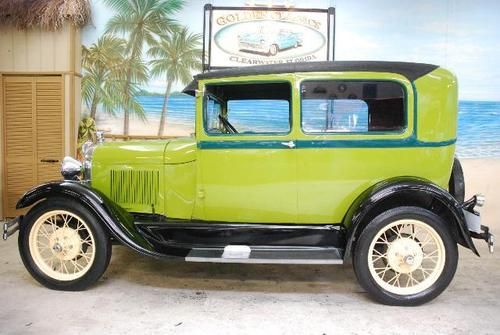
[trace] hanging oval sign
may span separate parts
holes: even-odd
[[[213,66],[234,66],[281,63],[326,60],[327,56],[327,35],[326,22],[321,22],[325,15],[305,19],[304,15],[293,20],[288,16],[286,20],[282,17],[278,20],[268,19],[249,19],[247,15],[243,20],[239,17],[228,14],[224,17],[222,15],[218,18],[226,18],[216,20],[213,29],[213,34],[211,50]],[[241,20],[228,20],[235,17]],[[312,16],[317,13],[307,13]]]

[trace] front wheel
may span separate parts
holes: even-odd
[[[425,209],[416,207],[398,207],[384,212],[371,221],[362,232],[356,245],[353,264],[356,275],[361,285],[375,300],[388,305],[413,306],[421,304],[431,300],[440,294],[450,283],[455,273],[458,260],[457,244],[451,235],[445,222],[437,215]]]
[[[274,56],[278,53],[279,49],[278,45],[274,44],[272,44],[269,49],[269,55]]]
[[[111,245],[108,235],[101,226],[93,214],[85,207],[72,200],[49,199],[38,204],[30,210],[23,220],[19,236],[19,248],[22,260],[27,269],[34,278],[43,285],[52,289],[71,291],[83,290],[99,279],[106,269],[111,255]]]

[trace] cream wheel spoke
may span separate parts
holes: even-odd
[[[90,256],[86,253],[82,254],[82,255],[87,262],[90,261]]]
[[[385,253],[381,253],[381,252],[375,249],[374,248],[373,253],[377,253],[380,257],[381,256],[385,257],[387,255]]]
[[[388,256],[385,254],[381,254],[383,255],[379,255],[377,256],[373,255],[374,259],[373,257],[373,261],[374,263],[378,261],[379,260],[383,259]]]
[[[400,278],[400,276],[403,274],[399,273],[396,275],[396,279],[395,284],[397,284],[398,287],[401,287]]]
[[[52,219],[55,219],[52,217],[50,217],[47,222],[49,222],[51,226],[53,231],[56,231],[58,227],[57,226],[56,222]],[[58,218],[56,217],[55,217],[56,220]]]
[[[407,277],[407,279],[405,287],[409,287],[411,283],[411,278],[409,274]]]
[[[412,283],[415,282],[416,284],[420,283],[413,277],[413,272],[410,272],[408,275]]]
[[[384,232],[377,242],[378,243],[389,244],[390,242],[387,237],[386,232]],[[378,242],[381,241],[383,242]]]
[[[64,214],[61,215],[61,216],[63,220],[63,226],[64,228],[68,228],[69,227],[68,222],[68,216]]]
[[[434,255],[438,253],[440,251],[437,249],[429,253],[424,254],[425,259],[426,258],[430,258]]]
[[[399,234],[399,230],[396,225],[395,227],[391,227],[390,230],[392,232],[399,238],[400,236]]]
[[[48,232],[45,224],[42,224],[41,226],[40,233],[45,237],[50,238],[51,233]]]
[[[79,231],[85,230],[85,226],[83,224],[79,219],[77,222],[76,230]]]
[[[388,265],[384,268],[380,268],[383,270],[377,273],[381,278],[384,278],[386,273],[388,272],[386,271],[388,271],[392,268]]]
[[[65,273],[69,273],[69,271],[67,267],[67,262],[65,261],[62,262]]]
[[[45,243],[44,243],[40,241],[38,241],[38,245],[43,247],[47,249],[51,249],[50,248],[49,242]]]
[[[386,282],[389,284],[393,283],[394,282],[395,282],[398,277],[397,278],[397,273],[395,273],[393,277],[392,277]]]
[[[84,266],[77,263],[79,262],[75,260],[71,260],[72,264],[73,264],[76,271],[79,271],[83,269],[84,267]]]
[[[398,236],[401,237],[402,237],[403,233],[405,229],[405,228],[409,227],[405,224],[402,224],[398,226]]]
[[[428,233],[427,235],[426,233],[425,238],[421,243],[420,245],[423,250],[424,248],[424,247],[432,243],[433,243],[433,238]]]
[[[417,270],[420,270],[422,272],[424,279],[428,277],[431,273],[432,272],[428,271],[422,267],[421,267]]]
[[[87,244],[88,246],[92,246],[92,242],[93,242],[90,236],[88,237],[84,240],[81,240],[82,245],[83,244]]]

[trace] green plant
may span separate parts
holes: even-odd
[[[89,141],[96,142],[96,125],[95,120],[91,117],[86,117],[81,119],[79,123],[78,131],[77,146],[77,156],[81,158],[81,150],[82,146],[85,142]]]

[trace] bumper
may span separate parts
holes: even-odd
[[[12,235],[17,231],[19,230],[19,226],[22,220],[22,216],[18,216],[12,220],[4,223],[3,226],[3,240],[7,240],[8,237]]]
[[[475,210],[475,207],[479,207],[483,206],[484,202],[484,196],[480,195],[475,195],[470,199],[463,203],[462,208],[469,233],[472,238],[480,239],[484,240],[488,244],[489,252],[493,254],[494,248],[494,235],[489,232],[489,227],[482,225],[481,222],[480,213]]]

